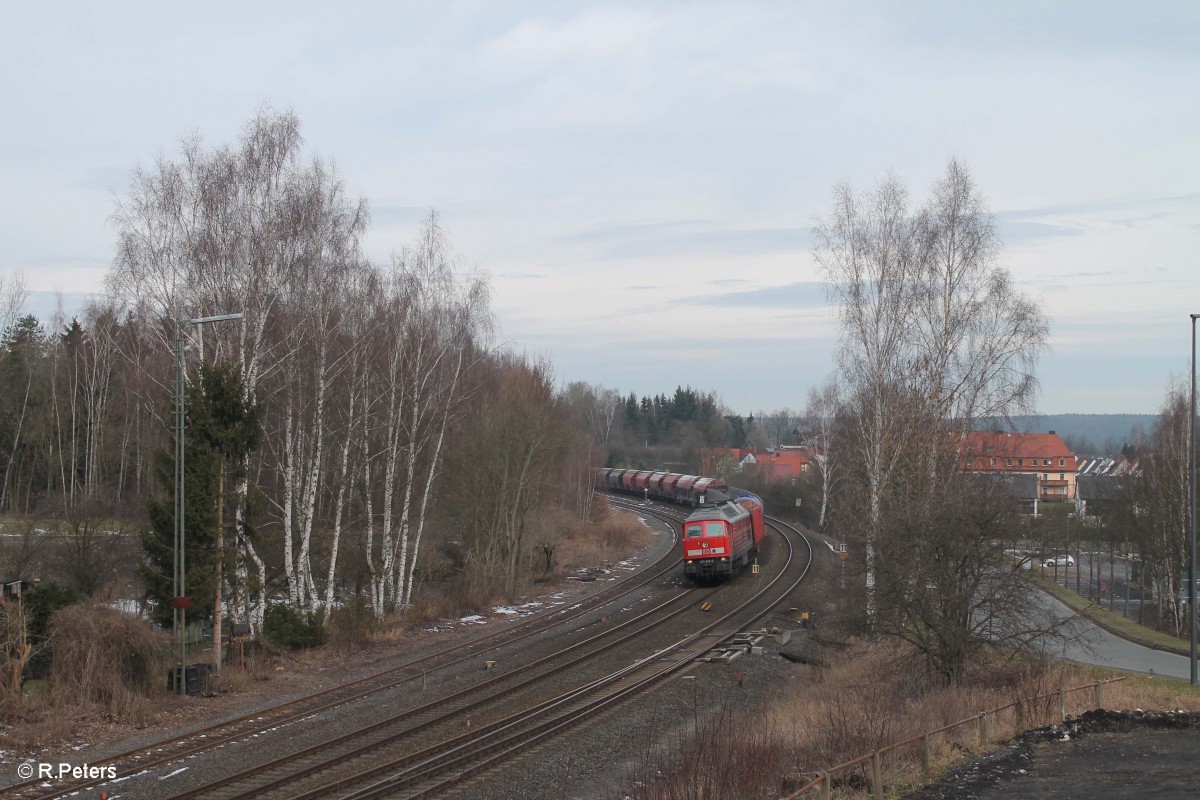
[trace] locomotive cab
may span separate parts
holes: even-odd
[[[682,546],[685,566],[685,574],[695,580],[703,580],[728,577],[748,561],[748,554],[754,546],[749,512],[738,504],[726,501],[718,504],[703,506],[692,513],[683,524]]]

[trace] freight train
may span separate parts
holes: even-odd
[[[615,469],[604,468],[598,472],[596,488],[663,500],[696,507],[682,524],[681,546],[686,575],[697,581],[729,578],[756,557],[764,532],[763,503],[756,495],[740,490],[731,490],[723,480],[658,471]]]

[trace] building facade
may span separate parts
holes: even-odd
[[[1043,433],[972,432],[966,437],[961,458],[961,466],[964,471],[992,474],[1020,474],[1036,476],[1038,484],[1038,500],[1045,502],[1063,502],[1075,500],[1078,463],[1075,455],[1054,431]]]

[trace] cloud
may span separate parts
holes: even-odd
[[[397,225],[410,225],[419,223],[431,213],[429,207],[424,206],[392,205],[383,204],[379,205],[371,205],[370,209],[372,225],[386,227]]]
[[[731,291],[681,298],[666,304],[670,307],[687,306],[713,306],[745,308],[799,308],[806,309],[829,307],[828,284],[818,281],[808,281],[744,291]]]
[[[585,230],[559,237],[556,240],[564,243],[609,244],[676,235],[713,226],[714,222],[710,220],[693,219],[693,220],[654,221],[635,223],[606,223],[597,225]]]
[[[680,220],[599,226],[558,238],[561,242],[596,246],[600,249],[599,260],[613,260],[668,256],[748,256],[807,251],[811,237],[811,228],[729,228],[707,220]]]
[[[638,12],[611,9],[607,11],[590,11],[557,24],[544,18],[537,18],[521,21],[510,30],[485,45],[485,51],[499,63],[508,64],[518,68],[542,70],[553,64],[595,59],[606,60],[627,56],[632,50],[645,50],[662,23]]]
[[[1175,207],[1195,209],[1200,206],[1200,192],[1173,195],[1116,197],[1075,203],[1063,203],[1040,207],[1013,210],[999,213],[997,217],[1005,217],[1016,220],[1044,218],[1048,216],[1083,215],[1114,212],[1139,211],[1150,208]]]
[[[103,297],[102,293],[96,292],[63,292],[34,290],[29,292],[25,306],[24,312],[35,316],[45,325],[57,315],[60,297],[62,308],[62,315],[65,320],[80,316],[84,307],[88,302]]]
[[[1083,228],[1063,225],[1008,219],[1005,215],[1001,214],[996,216],[997,226],[1001,241],[1009,245],[1053,237],[1076,236],[1086,232]]]

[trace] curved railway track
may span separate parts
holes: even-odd
[[[153,768],[232,744],[417,681],[424,682],[429,674],[480,658],[496,650],[548,632],[580,619],[665,577],[681,563],[677,549],[674,545],[649,567],[579,600],[566,609],[557,607],[531,616],[501,629],[439,650],[435,652],[327,689],[299,697],[105,758],[88,762],[91,767],[116,766],[116,779],[123,780]],[[76,794],[84,789],[101,785],[111,779],[63,781],[51,788],[42,780],[30,780],[0,788],[0,797],[24,800],[50,800]],[[674,522],[674,517],[660,510],[630,507],[624,503],[614,503],[624,510],[634,510]]]
[[[811,561],[811,546],[801,532],[773,521],[788,549],[787,563],[768,583],[729,612],[681,639],[671,636],[666,644],[657,643],[645,654],[647,633],[695,607],[679,602],[696,590],[687,590],[617,626],[480,685],[374,723],[360,730],[173,796],[173,800],[201,797],[234,800],[279,797],[304,799],[322,797],[367,798],[390,796],[425,797],[442,791],[642,691],[691,664],[699,656],[768,613],[804,579]],[[638,643],[641,652],[595,675],[594,667],[603,656],[632,642]],[[548,692],[545,683],[552,675],[576,669],[575,678]],[[705,599],[732,591],[730,583],[702,593]],[[479,713],[479,724],[463,729],[464,714]],[[796,558],[797,544],[807,551],[801,565]]]
[[[802,570],[788,579],[790,565],[737,608],[686,637],[665,637],[662,624],[694,609],[701,600],[723,595],[730,583],[710,590],[679,588],[647,610],[613,625],[603,616],[599,633],[588,630],[595,621],[564,631],[569,624],[669,575],[679,565],[678,548],[673,546],[651,566],[564,609],[557,607],[496,631],[344,684],[92,763],[117,766],[117,783],[163,765],[231,745],[356,702],[377,702],[370,715],[377,718],[384,693],[452,667],[546,633],[564,644],[555,652],[436,699],[375,720],[352,731],[176,794],[173,798],[278,798],[428,796],[473,776],[655,684],[691,663],[696,657],[766,614],[804,578],[812,550],[802,533],[777,520],[768,519],[787,543],[789,565],[794,562],[795,540],[808,550]],[[0,791],[0,796],[44,800],[71,795],[103,781],[82,781],[53,788],[31,781]],[[663,508],[610,496],[613,506],[677,523],[682,517]],[[697,603],[683,602],[698,595]]]

